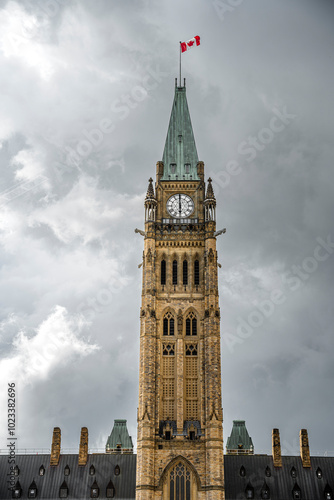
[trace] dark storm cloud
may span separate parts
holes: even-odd
[[[183,55],[183,74],[187,79],[188,101],[199,155],[213,181],[218,203],[218,225],[228,231],[219,241],[223,385],[226,440],[235,418],[245,419],[257,452],[270,451],[270,429],[280,427],[282,443],[288,453],[298,453],[298,432],[303,426],[309,429],[311,451],[334,451],[331,430],[333,372],[332,293],[334,258],[328,238],[334,239],[332,219],[333,207],[333,96],[333,7],[331,2],[313,1],[278,2],[274,1],[208,2],[91,1],[53,2],[3,2],[0,13],[1,49],[1,211],[2,362],[3,381],[10,372],[20,383],[20,447],[49,447],[53,425],[62,427],[64,448],[78,448],[80,426],[89,426],[91,448],[103,448],[114,418],[128,418],[130,432],[135,438],[138,376],[139,322],[142,240],[132,229],[143,228],[143,202],[148,180],[162,156],[178,68],[178,41],[201,35],[201,47]],[[56,357],[45,356],[45,364],[25,380],[19,373],[20,362],[28,352],[30,362],[62,329],[67,332],[72,348]],[[319,239],[326,244],[318,251]],[[28,362],[23,373],[30,374]]]

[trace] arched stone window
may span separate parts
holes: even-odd
[[[173,315],[169,312],[167,313],[166,313],[163,319],[163,335],[166,336],[174,336],[175,328],[175,323]]]
[[[176,461],[167,474],[163,490],[163,500],[192,500],[197,498],[196,491],[197,493],[197,485],[194,473],[188,465],[181,459]]]
[[[197,335],[197,319],[194,313],[192,312],[187,316],[186,321],[186,335],[188,336],[192,336]]]

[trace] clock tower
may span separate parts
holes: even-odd
[[[164,499],[169,500],[224,499],[224,487],[220,346],[220,315],[218,291],[216,237],[216,202],[210,178],[205,186],[203,162],[199,161],[186,98],[186,87],[176,87],[174,99],[162,161],[157,162],[155,186],[150,178],[145,203],[145,225],[144,238],[142,300],[140,315],[140,370],[138,418],[136,500]]]

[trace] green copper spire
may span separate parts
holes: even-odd
[[[198,156],[192,126],[186,96],[186,87],[179,87],[175,86],[175,95],[169,124],[165,146],[163,154],[164,172],[161,180],[199,180],[197,173],[197,168]]]

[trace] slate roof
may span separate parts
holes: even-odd
[[[136,455],[130,454],[89,454],[86,466],[78,466],[78,454],[65,454],[60,456],[59,466],[50,466],[50,455],[16,455],[16,463],[20,469],[19,476],[15,476],[15,483],[18,479],[22,489],[22,499],[28,499],[28,489],[34,479],[37,487],[37,500],[58,499],[60,487],[65,480],[69,491],[68,498],[79,499],[90,499],[91,487],[96,479],[100,491],[99,498],[105,500],[107,486],[111,479],[115,489],[115,499],[135,499]],[[9,470],[8,457],[3,454],[0,458],[0,499],[12,499],[12,493],[8,489],[6,474]],[[70,471],[69,476],[64,476],[64,469],[68,464]],[[43,476],[39,476],[39,470],[42,465],[46,468]],[[95,474],[91,476],[89,472],[92,464],[95,469]],[[121,470],[118,476],[114,474],[117,464]]]
[[[179,87],[175,86],[175,93],[164,151],[162,160],[164,164],[164,173],[161,180],[173,180],[177,179],[182,180],[199,180],[197,173],[197,168],[198,156],[192,126],[186,96],[186,87]],[[186,172],[185,164],[189,164],[190,168],[189,173]],[[170,164],[176,165],[175,172]]]
[[[20,482],[22,490],[22,499],[28,499],[28,487],[35,481],[37,489],[37,500],[58,499],[60,486],[65,481],[69,491],[68,498],[79,499],[90,499],[90,489],[95,481],[100,491],[99,498],[106,499],[106,487],[111,481],[115,488],[115,499],[135,499],[136,455],[130,454],[92,454],[88,456],[87,466],[78,466],[78,455],[60,455],[60,461],[58,466],[50,467],[50,455],[17,455],[15,459],[21,473],[14,478]],[[322,500],[327,497],[323,494],[327,485],[334,491],[334,457],[311,457],[311,468],[303,468],[300,456],[282,456],[282,468],[274,468],[271,455],[225,455],[224,459],[225,481],[225,500],[240,500],[246,498],[245,491],[246,487],[249,483],[254,489],[254,499],[261,499],[261,490],[265,484],[269,487],[271,500],[287,500],[292,499],[292,491],[296,484],[300,488],[302,500]],[[0,499],[11,499],[12,497],[7,485],[8,457],[3,454],[0,458]],[[39,476],[39,470],[42,464],[45,468],[45,476]],[[70,474],[64,477],[64,468],[68,465],[70,469]],[[92,464],[95,469],[95,475],[88,474]],[[291,477],[291,470],[294,466],[296,473],[296,478]],[[118,464],[121,473],[115,476],[115,468]],[[317,478],[317,472],[318,467],[322,473],[322,478]],[[270,476],[266,476],[266,469],[270,471]],[[244,476],[239,473],[243,466]]]
[[[311,457],[311,468],[303,468],[300,456],[286,456],[282,457],[282,467],[276,468],[273,465],[273,461],[272,456],[266,455],[226,455],[224,458],[225,482],[225,496],[226,500],[233,500],[245,498],[245,490],[248,483],[252,485],[254,489],[254,499],[261,499],[261,490],[265,482],[270,487],[270,500],[288,500],[293,498],[292,493],[295,483],[300,487],[302,500],[321,500],[325,499],[324,492],[327,482],[334,492],[334,457]],[[322,479],[318,478],[316,473],[318,466],[322,472]],[[291,477],[291,470],[294,466],[296,470],[296,478]],[[271,476],[267,477],[265,471],[268,466],[271,472]],[[243,478],[240,473],[241,466],[245,468],[245,474]]]

